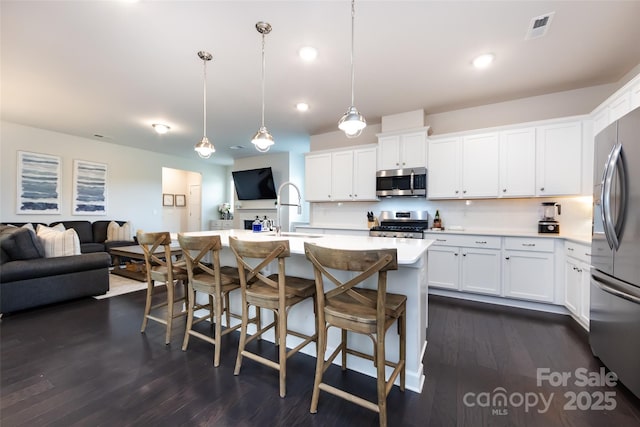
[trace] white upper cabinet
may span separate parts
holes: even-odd
[[[617,120],[626,114],[631,110],[631,90],[625,91],[615,98],[611,103],[609,107],[610,113],[609,119],[612,122]]]
[[[395,169],[401,169],[415,167],[426,167],[426,136],[427,128],[413,131],[408,131],[404,133],[396,133],[387,135],[383,134],[378,134],[378,161],[377,166],[378,170]]]
[[[335,150],[318,153],[308,153],[305,157],[305,197],[307,201],[317,202],[330,201],[339,201],[378,200],[375,193],[376,169],[376,146],[347,150]]]
[[[332,200],[348,200],[352,198],[353,190],[353,151],[341,151],[332,153],[331,177],[332,189]]]
[[[576,195],[581,193],[582,161],[582,121],[572,121],[536,127],[536,196]]]
[[[617,120],[632,110],[636,108],[640,107],[640,73],[621,88],[595,109],[592,113],[593,121],[593,131],[594,136],[610,124]]]
[[[428,188],[427,195],[429,199],[443,198],[448,199],[460,197],[460,154],[462,141],[461,138],[449,138],[451,139],[429,140],[429,147],[427,175],[427,184]]]
[[[353,200],[377,200],[376,191],[376,162],[377,152],[376,147],[361,149],[355,149],[353,153]]]
[[[461,197],[481,197],[494,198],[498,196],[499,171],[499,138],[497,133],[489,133],[467,136],[463,137],[462,154],[462,176]]]
[[[508,130],[500,132],[500,170],[499,197],[514,197],[535,196],[535,163],[531,160],[535,158],[535,127],[529,127],[527,128]]]
[[[328,201],[332,200],[332,180],[327,178],[332,170],[332,157],[330,152],[318,154],[307,154],[305,157],[305,197],[307,201]]]
[[[477,197],[494,198],[498,196],[499,167],[499,139],[497,133],[488,133],[455,138],[429,141],[428,170],[428,188],[427,195],[429,199],[444,198],[468,198]]]

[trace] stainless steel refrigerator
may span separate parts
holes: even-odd
[[[592,261],[591,271],[590,342],[593,353],[613,372],[617,374],[619,381],[640,398],[640,108],[637,108],[603,130],[595,138],[593,210]]]

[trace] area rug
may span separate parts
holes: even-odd
[[[110,288],[108,292],[104,295],[94,296],[95,299],[102,299],[137,291],[139,291],[147,288],[147,283],[135,280],[112,274],[109,274]]]

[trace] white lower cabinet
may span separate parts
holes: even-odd
[[[429,248],[428,255],[428,282],[430,287],[493,295],[500,295],[500,238],[493,236],[460,236],[445,235],[435,239],[436,243]]]
[[[565,306],[572,314],[584,327],[588,329],[589,323],[590,297],[590,247],[570,242],[565,242]]]
[[[524,238],[506,237],[504,244],[503,275],[504,295],[509,297],[541,302],[553,303],[555,287],[554,272],[554,243],[552,239],[536,238]]]

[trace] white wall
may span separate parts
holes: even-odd
[[[208,220],[218,218],[217,206],[227,199],[226,167],[210,164],[194,155],[194,159],[175,157],[94,140],[21,125],[3,121],[0,130],[0,186],[1,190],[0,205],[0,222],[21,222],[34,221],[46,223],[63,220],[130,220],[134,229],[157,230],[163,229],[162,210],[162,168],[167,167],[202,174],[202,229],[208,229]],[[57,215],[32,215],[16,214],[16,163],[18,150],[61,156],[62,162],[61,213]],[[73,158],[106,163],[108,167],[108,197],[107,214],[102,216],[86,215],[72,215],[72,172]]]

